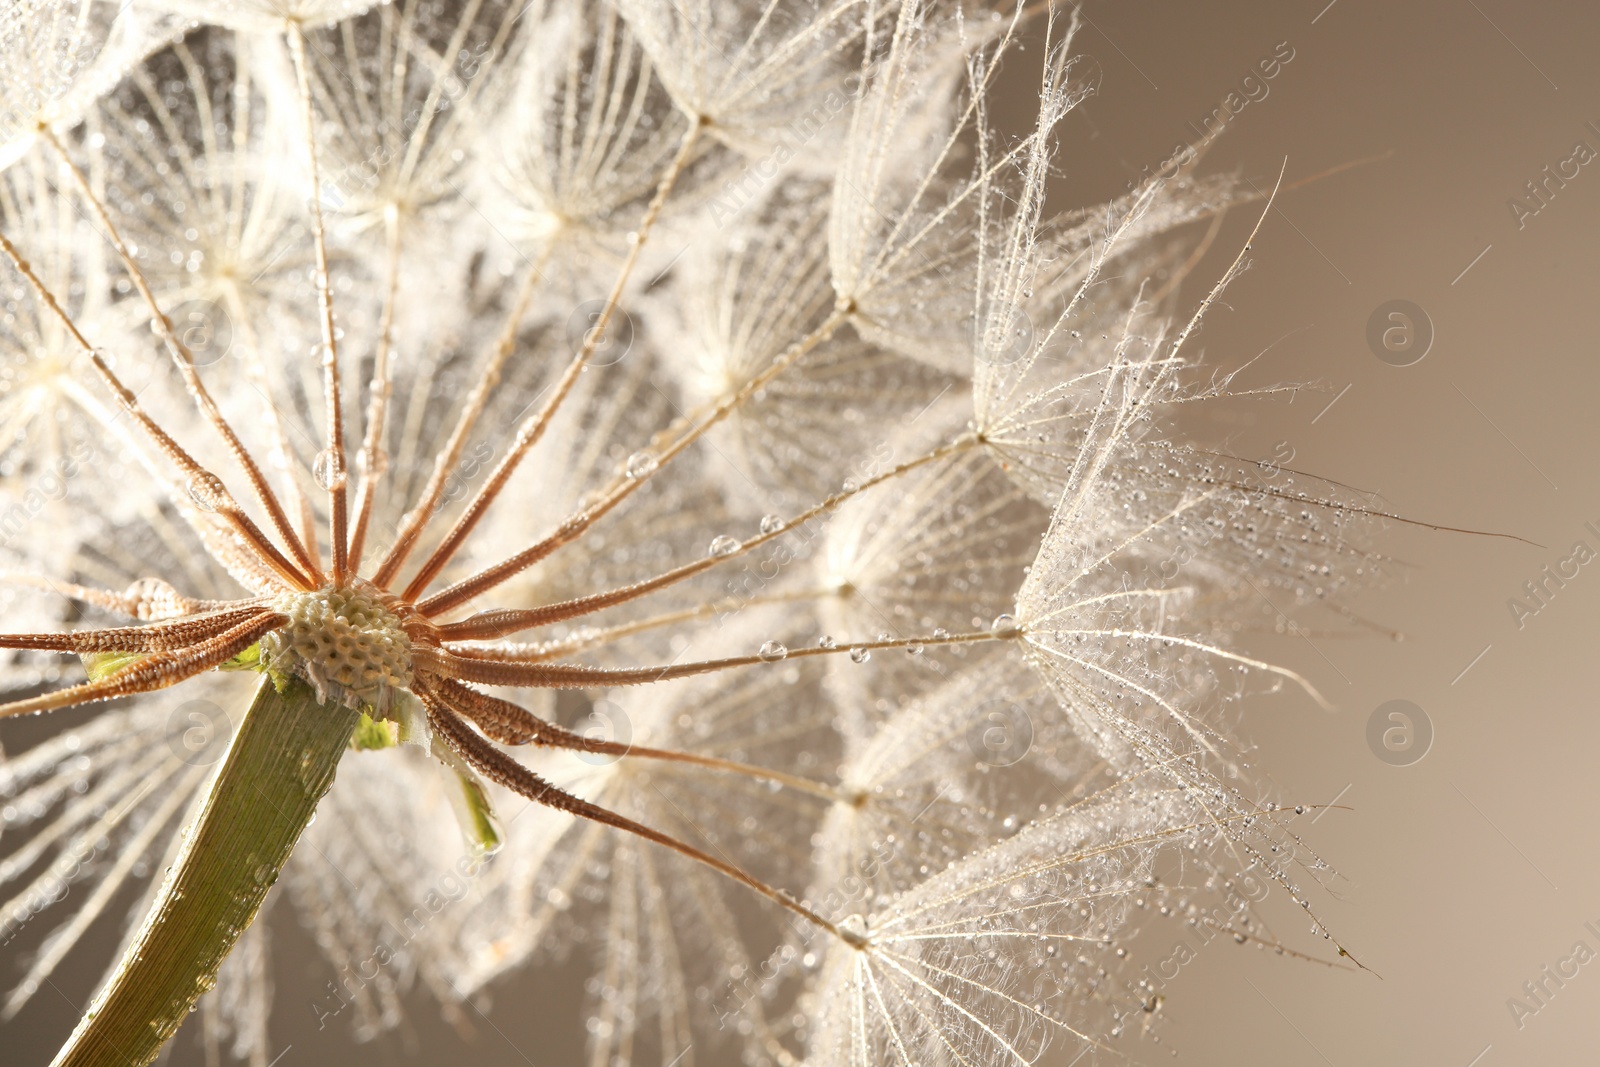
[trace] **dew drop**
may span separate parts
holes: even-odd
[[[762,517],[759,526],[760,532],[765,535],[773,534],[781,530],[784,524],[782,519],[778,516],[769,514]]]
[[[994,619],[990,627],[991,633],[997,636],[1005,636],[1013,634],[1019,630],[1015,617],[1009,614],[1001,614]]]
[[[741,546],[740,541],[728,535],[719,535],[713,539],[709,547],[710,556],[719,557],[725,557],[730,556],[737,552]]]
[[[935,628],[932,633],[933,639],[941,641],[948,639],[950,635],[949,631],[943,628]]]
[[[627,458],[625,466],[626,473],[630,478],[639,479],[646,477],[655,471],[658,465],[658,459],[654,454],[646,450],[642,450],[632,454]]]
[[[222,504],[223,488],[219,479],[215,476],[203,471],[196,471],[187,478],[186,489],[197,507],[208,512],[216,512]]]
[[[779,642],[769,640],[762,645],[758,652],[758,657],[765,662],[775,662],[784,659],[788,652],[786,646]]]
[[[335,450],[326,449],[319,452],[314,459],[312,470],[314,479],[319,486],[325,490],[332,491],[343,487],[346,476]]]
[[[859,664],[867,662],[871,657],[871,650],[860,647],[854,647],[849,652],[849,656],[852,661]]]
[[[837,647],[837,643],[831,636],[823,635],[818,642],[818,647],[825,649],[833,649]]]

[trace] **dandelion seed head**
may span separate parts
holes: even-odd
[[[824,1066],[936,1062],[1021,1064],[1062,1043],[1101,1048],[1137,1004],[1122,941],[1143,917],[1189,919],[1243,867],[1287,889],[1308,852],[1231,784],[1237,767],[1217,709],[1249,677],[1283,677],[1234,648],[1254,588],[1294,605],[1329,602],[1372,569],[1341,498],[1280,471],[1265,480],[1178,439],[1171,408],[1229,393],[1227,381],[1194,387],[1173,308],[1202,223],[1246,197],[1173,168],[1110,203],[1044,216],[1063,119],[1088,91],[1067,52],[1079,19],[1018,3],[1012,20],[924,2],[653,0],[368,4],[359,0],[179,0],[101,7],[29,0],[19,35],[0,15],[0,43],[69,57],[49,70],[0,64],[0,102],[50,127],[0,128],[0,232],[8,239],[0,330],[0,520],[10,634],[0,635],[6,714],[113,698],[124,702],[3,764],[2,925],[50,879],[86,880],[8,1007],[32,997],[98,912],[71,908],[151,876],[245,704],[249,666],[369,715],[283,876],[288,899],[341,976],[358,1037],[394,1028],[413,982],[453,1005],[530,961],[585,955],[589,1060],[633,1067],[732,1059]],[[201,1003],[209,1032],[260,1058],[271,978],[258,922]],[[1037,120],[1021,132],[995,128],[989,94],[1036,10],[1046,39]],[[372,962],[393,929],[408,935],[391,960]]]

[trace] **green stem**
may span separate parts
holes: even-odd
[[[254,917],[328,788],[358,720],[357,714],[337,704],[320,705],[310,687],[295,679],[280,694],[266,677],[233,737],[219,769],[150,910],[131,945],[54,1062],[54,1067],[141,1067],[153,1061],[202,995],[214,986],[218,968]]]

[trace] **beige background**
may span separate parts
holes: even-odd
[[[1198,337],[1219,367],[1238,366],[1277,341],[1240,384],[1319,379],[1326,392],[1233,408],[1195,424],[1195,434],[1251,458],[1274,458],[1381,494],[1387,506],[1410,518],[1521,535],[1548,547],[1396,526],[1385,546],[1409,565],[1392,585],[1359,601],[1363,613],[1405,632],[1404,642],[1256,637],[1254,650],[1305,672],[1338,706],[1331,715],[1294,692],[1253,702],[1244,715],[1256,765],[1273,776],[1288,803],[1347,805],[1299,826],[1343,876],[1336,895],[1316,895],[1317,910],[1381,980],[1213,941],[1168,985],[1162,1045],[1129,1044],[1139,1062],[1196,1064],[1424,1064],[1495,1067],[1593,1062],[1600,1039],[1600,960],[1584,967],[1518,1029],[1506,1002],[1584,941],[1600,952],[1600,864],[1592,814],[1600,805],[1595,634],[1600,627],[1600,561],[1583,569],[1519,630],[1506,602],[1581,539],[1600,552],[1600,502],[1597,335],[1600,331],[1600,160],[1590,164],[1519,230],[1506,202],[1583,140],[1600,152],[1600,22],[1591,1],[1515,5],[1509,0],[1292,0],[1217,3],[1142,0],[1090,6],[1082,46],[1101,67],[1101,94],[1067,122],[1062,199],[1105,198],[1172,149],[1283,41],[1295,51],[1262,98],[1234,116],[1209,159],[1266,186],[1287,157],[1289,180],[1388,154],[1284,195],[1255,243],[1253,261]],[[309,1003],[332,974],[280,913],[277,1017],[272,1034],[281,1065],[460,1061],[461,1043],[417,997],[413,1032],[357,1047],[340,1025],[318,1033]],[[469,1047],[479,1065],[578,1063],[579,978],[547,973],[501,988]],[[1418,303],[1437,331],[1428,356],[1409,368],[1380,363],[1364,339],[1370,313],[1397,297]],[[1367,747],[1366,720],[1379,704],[1400,697],[1420,705],[1436,732],[1430,752],[1412,766],[1388,766]],[[67,1005],[40,1003],[21,1030],[40,1040],[39,1059],[72,1019]],[[1214,276],[1250,225],[1238,211],[1200,275]],[[203,1063],[192,1037],[181,1038],[172,1062]],[[1159,957],[1170,928],[1143,948]]]
[[[1586,966],[1518,1029],[1505,1002],[1584,940],[1599,953],[1600,929],[1595,706],[1600,565],[1583,569],[1519,630],[1506,602],[1582,539],[1599,552],[1600,513],[1596,268],[1600,253],[1600,160],[1586,167],[1519,230],[1506,201],[1584,142],[1600,152],[1600,80],[1600,12],[1590,3],[1297,1],[1092,5],[1085,45],[1103,68],[1103,94],[1085,116],[1099,136],[1075,171],[1088,189],[1108,190],[1122,162],[1137,168],[1187,134],[1280,41],[1296,50],[1263,99],[1245,106],[1212,149],[1213,167],[1237,167],[1265,188],[1287,156],[1290,180],[1384,153],[1393,155],[1288,193],[1254,245],[1254,262],[1200,336],[1219,365],[1236,366],[1291,331],[1240,383],[1320,379],[1328,392],[1249,407],[1260,422],[1194,427],[1254,459],[1294,453],[1292,465],[1380,493],[1391,510],[1436,523],[1515,533],[1549,547],[1398,527],[1385,546],[1411,565],[1408,576],[1358,603],[1363,613],[1404,631],[1405,641],[1265,639],[1258,649],[1307,673],[1339,708],[1331,716],[1294,693],[1256,702],[1245,716],[1257,766],[1273,775],[1288,802],[1349,804],[1300,828],[1346,880],[1317,906],[1344,942],[1384,977],[1340,973],[1215,941],[1168,988],[1166,1040],[1186,1063],[1530,1065],[1593,1063],[1600,1043],[1600,962]],[[1437,331],[1427,358],[1403,369],[1378,361],[1365,343],[1366,320],[1378,305],[1402,297],[1423,307]],[[1411,767],[1387,766],[1367,748],[1366,721],[1377,705],[1398,697],[1416,702],[1434,724],[1433,749]]]

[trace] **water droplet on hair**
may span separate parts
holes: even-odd
[[[1016,618],[1009,614],[1001,614],[994,619],[990,627],[991,633],[997,636],[1006,636],[1014,634],[1019,630]]]
[[[203,471],[196,471],[187,478],[186,488],[196,506],[207,512],[215,512],[221,507],[223,498],[223,488],[219,480],[215,476]]]
[[[766,515],[761,518],[759,525],[760,532],[765,535],[773,534],[781,530],[784,524],[782,519],[778,516],[774,515]]]
[[[762,661],[773,662],[784,659],[788,653],[786,646],[779,642],[769,640],[762,645],[758,652],[758,656]]]
[[[318,453],[313,462],[312,471],[314,479],[321,488],[330,491],[343,487],[346,476],[335,450],[325,449]]]
[[[625,466],[626,473],[630,478],[641,479],[653,473],[658,468],[658,459],[652,452],[642,450],[632,454],[627,458]]]
[[[852,661],[859,664],[867,662],[871,657],[871,650],[860,647],[850,649],[849,656]]]
[[[823,635],[818,642],[818,647],[825,649],[833,649],[837,647],[837,643],[831,636]]]
[[[730,556],[737,552],[741,546],[740,541],[728,535],[719,535],[713,539],[709,547],[709,554],[715,557],[725,557]]]

